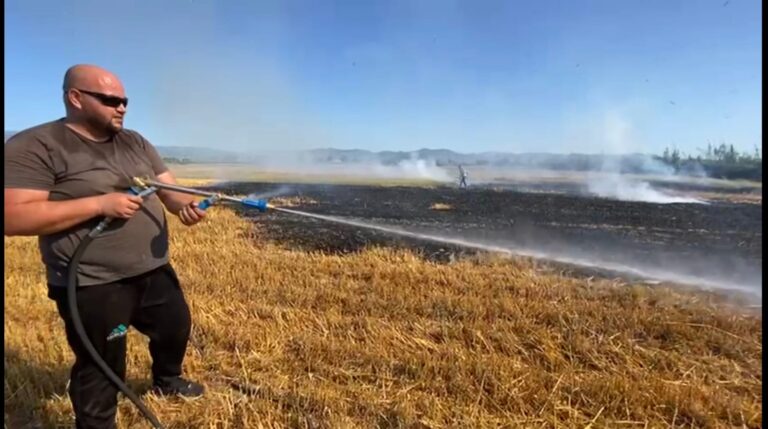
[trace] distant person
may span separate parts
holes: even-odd
[[[462,188],[467,188],[468,186],[467,181],[468,175],[466,171],[461,164],[458,166],[459,172],[459,187]]]
[[[4,232],[6,236],[37,236],[48,283],[48,297],[54,300],[65,327],[67,339],[76,359],[71,371],[69,390],[78,428],[115,428],[118,389],[103,374],[87,352],[74,329],[66,296],[68,262],[82,239],[105,216],[120,219],[94,240],[83,256],[78,276],[77,303],[86,332],[101,357],[118,376],[125,380],[127,327],[132,326],[150,338],[149,349],[152,360],[153,389],[160,394],[190,396],[203,395],[203,385],[180,378],[191,325],[190,312],[175,272],[169,261],[168,232],[164,208],[175,215],[187,226],[197,224],[206,214],[195,206],[194,196],[162,190],[144,200],[127,192],[134,176],[148,176],[158,181],[173,184],[175,179],[151,144],[137,132],[122,128],[128,102],[122,82],[113,73],[94,65],[75,65],[65,72],[62,94],[67,116],[14,134],[5,145]]]

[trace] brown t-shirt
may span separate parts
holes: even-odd
[[[137,132],[123,129],[107,142],[97,142],[86,139],[65,126],[62,118],[19,132],[5,143],[5,188],[23,188],[49,191],[49,201],[57,201],[87,197],[113,192],[127,192],[133,184],[131,179],[136,176],[153,178],[167,170],[155,148]],[[89,245],[80,262],[78,277],[80,286],[103,284],[144,273],[168,262],[168,238],[165,214],[161,201],[155,193],[145,199],[141,209],[128,220],[116,219]],[[39,237],[39,245],[43,262],[46,267],[48,283],[57,286],[66,286],[68,263],[82,238],[102,220],[100,216],[60,232]]]

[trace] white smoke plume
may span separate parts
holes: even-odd
[[[602,167],[600,172],[587,175],[586,185],[588,192],[600,197],[626,201],[650,202],[659,204],[680,203],[707,203],[695,198],[671,195],[653,188],[648,181],[630,178],[622,173],[617,158],[606,157],[603,161]],[[632,124],[617,112],[609,111],[604,116],[602,124],[602,142],[615,152],[626,153],[633,147],[633,129]],[[649,158],[644,162],[643,169],[662,178],[671,178],[676,177],[674,168]]]
[[[435,160],[418,158],[415,154],[409,159],[403,160],[395,164],[386,164],[374,158],[352,162],[332,161],[321,162],[313,159],[305,153],[283,153],[279,154],[272,152],[255,158],[250,165],[263,171],[270,171],[303,175],[352,177],[386,179],[408,179],[427,180],[442,183],[454,182],[456,178],[446,169],[437,165]]]
[[[589,192],[601,197],[615,199],[623,201],[634,201],[655,203],[659,204],[680,203],[706,203],[703,201],[695,198],[669,195],[652,188],[648,182],[639,180],[634,180],[617,173],[613,173],[598,179],[596,175],[592,175],[592,179],[587,181],[587,184]]]

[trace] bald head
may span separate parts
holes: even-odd
[[[74,88],[84,88],[90,90],[98,91],[102,89],[118,89],[123,90],[122,84],[117,76],[113,73],[103,68],[94,65],[82,64],[70,67],[66,72],[64,78],[63,87],[64,91]]]
[[[79,64],[69,68],[65,74],[63,84],[64,99],[68,120],[72,123],[81,124],[81,127],[91,129],[91,134],[106,135],[117,132],[122,128],[124,116],[126,112],[127,100],[122,82],[115,74],[101,67],[87,64]]]

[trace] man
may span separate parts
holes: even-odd
[[[102,373],[83,346],[73,327],[66,295],[68,262],[83,237],[105,216],[116,218],[105,231],[92,242],[81,259],[78,276],[77,303],[86,332],[99,354],[118,376],[125,379],[126,328],[132,326],[150,338],[149,349],[152,359],[153,388],[157,393],[200,396],[204,386],[181,378],[183,360],[190,332],[190,313],[175,272],[169,262],[167,227],[163,206],[189,227],[204,218],[205,212],[197,208],[193,195],[162,190],[144,200],[127,192],[135,176],[148,176],[160,182],[175,183],[175,178],[166,167],[153,146],[137,132],[122,128],[128,102],[122,82],[112,73],[94,65],[76,65],[66,71],[62,92],[67,117],[20,131],[5,144],[4,232],[6,236],[36,235],[47,274],[48,292],[64,322],[67,339],[76,359],[71,371],[69,390],[78,428],[114,428],[117,403],[117,389]]]
[[[459,187],[461,188],[465,188],[468,186],[467,181],[468,174],[461,164],[457,167],[459,168]]]

